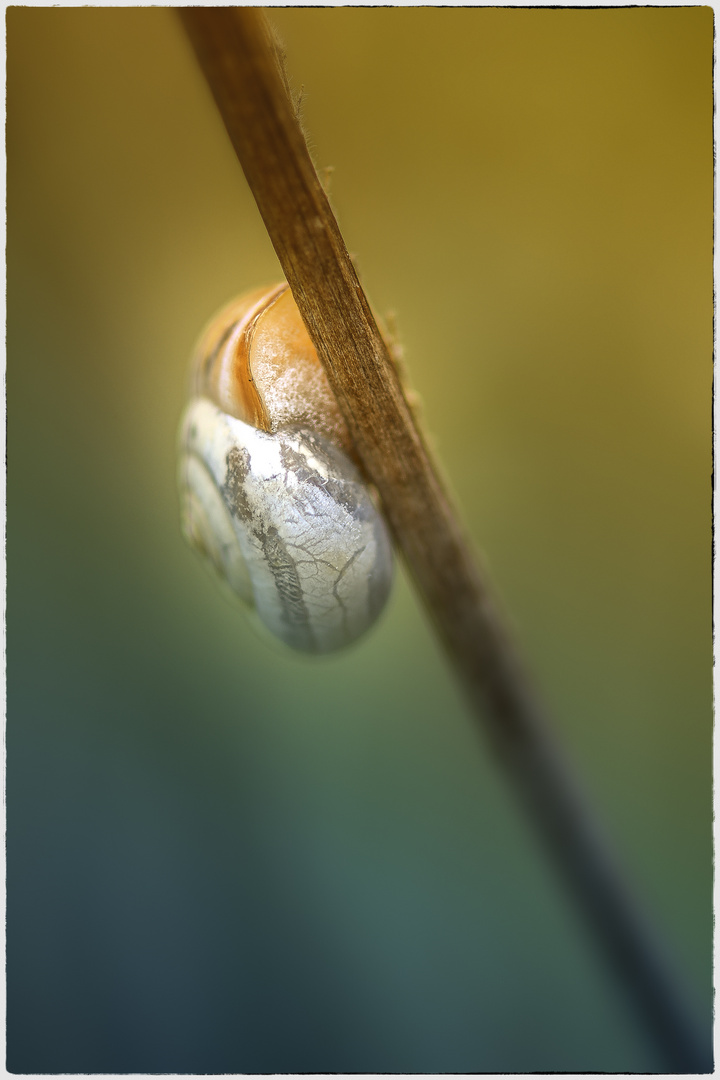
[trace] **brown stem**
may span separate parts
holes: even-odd
[[[674,976],[641,911],[636,906],[549,731],[537,695],[521,663],[485,571],[463,531],[406,400],[388,350],[372,314],[308,152],[265,21],[258,9],[184,8],[181,17],[222,116],[284,272],[352,434],[359,459],[378,490],[396,542],[479,721],[492,740],[545,842],[549,845],[603,949],[633,997],[663,1057],[663,1068],[674,1071],[710,1068],[709,1038],[699,1040]]]

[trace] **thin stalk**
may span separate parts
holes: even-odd
[[[486,570],[464,532],[407,401],[386,344],[378,328],[309,155],[271,35],[259,9],[185,8],[179,12],[231,139],[290,287],[352,434],[360,463],[378,490],[397,545],[478,722],[490,740],[587,921],[601,950],[635,1005],[667,1071],[710,1071],[710,1039],[698,1033],[676,974],[612,856],[548,726],[543,707],[520,658]]]

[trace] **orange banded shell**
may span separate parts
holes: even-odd
[[[350,645],[373,625],[386,604],[393,580],[393,554],[389,535],[372,493],[353,460],[347,428],[287,284],[257,290],[228,305],[206,328],[195,354],[192,393],[181,424],[178,473],[183,530],[188,540],[246,605],[254,608],[260,622],[286,645],[306,653],[325,654]]]

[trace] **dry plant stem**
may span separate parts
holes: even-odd
[[[660,1067],[670,1072],[710,1069],[710,1040],[699,1038],[675,976],[614,863],[548,729],[535,692],[524,671],[482,566],[463,532],[406,401],[396,371],[367,302],[309,155],[265,21],[258,9],[186,8],[180,14],[236,151],[285,274],[352,433],[361,464],[377,488],[397,544],[480,723],[489,734],[545,842],[549,845],[602,947],[633,998],[662,1057]]]

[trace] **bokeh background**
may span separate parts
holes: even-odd
[[[33,9],[8,9],[8,599],[7,603],[8,1067],[17,1072],[652,1071],[660,1066],[476,731],[402,571],[382,624],[347,655],[312,662],[270,649],[219,591],[179,536],[174,455],[190,351],[203,322],[232,295],[279,277],[275,255],[176,17],[166,9]],[[595,10],[273,9],[317,167],[334,166],[331,197],[371,301],[382,316],[393,310],[427,428],[472,535],[486,556],[559,732],[634,884],[673,950],[709,1039],[711,1018],[711,723],[712,9]]]

